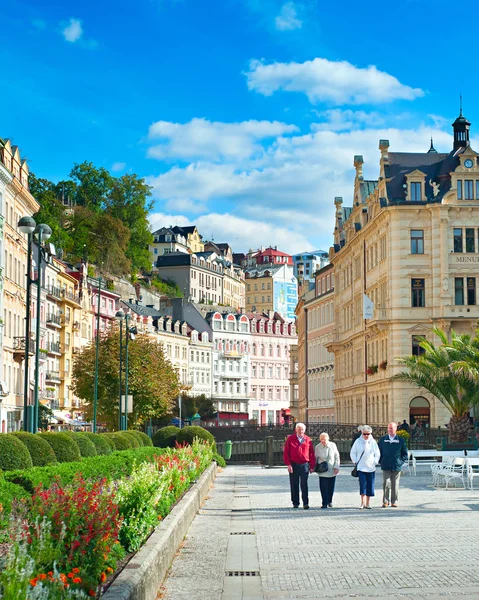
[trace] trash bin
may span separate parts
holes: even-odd
[[[224,449],[224,457],[227,461],[228,460],[231,458],[232,452],[232,441],[229,440],[225,442]]]

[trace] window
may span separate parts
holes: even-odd
[[[412,336],[412,355],[415,356],[419,356],[424,354],[425,353],[425,349],[423,349],[420,345],[421,339],[422,341],[422,336],[419,336],[416,335]]]
[[[467,304],[470,305],[475,305],[476,303],[476,278],[474,277],[467,277]]]
[[[460,228],[454,228],[453,233],[453,243],[454,251],[455,253],[459,253],[463,252],[463,230]]]
[[[411,230],[411,254],[424,254],[424,230]]]
[[[457,183],[457,197],[458,199],[462,199],[463,195],[462,190],[462,180],[458,180]]]
[[[471,180],[465,180],[464,183],[464,196],[466,200],[470,200],[474,199],[473,185],[473,181]]]
[[[411,279],[411,307],[425,307],[425,279]]]
[[[475,237],[474,233],[475,233],[473,228],[466,228],[465,232],[466,252],[470,253],[474,253],[475,251]]]
[[[455,305],[459,306],[464,305],[464,281],[462,277],[460,278],[455,278]]]
[[[410,184],[411,190],[411,201],[421,201],[421,183],[419,182],[413,182]]]

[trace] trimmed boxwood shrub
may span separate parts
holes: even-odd
[[[137,437],[133,431],[128,430],[126,431],[122,431],[121,433],[129,438],[133,448],[136,448],[143,447],[142,443]]]
[[[43,466],[58,463],[51,445],[38,435],[23,431],[19,431],[12,434],[23,443],[27,448],[32,460],[33,466]]]
[[[153,445],[151,440],[148,435],[144,433],[137,430],[129,430],[127,433],[133,434],[134,436],[138,441],[140,445],[140,447],[145,446],[151,446]]]
[[[0,468],[4,471],[8,471],[21,468],[29,468],[33,466],[32,459],[26,445],[18,438],[12,434],[0,434]]]
[[[41,438],[48,442],[54,451],[56,458],[60,463],[67,462],[81,461],[81,456],[79,448],[76,442],[68,435],[62,432],[47,432],[38,434]]]
[[[89,439],[90,439],[95,446],[97,455],[107,455],[111,454],[113,450],[106,438],[99,434],[90,432],[84,432],[84,435]]]
[[[213,455],[213,459],[217,464],[220,467],[226,467],[226,462],[223,456],[222,456],[216,452],[214,452]]]
[[[199,426],[187,426],[180,430],[176,437],[176,441],[180,444],[185,442],[189,445],[191,445],[196,437],[202,440],[208,441],[212,446],[213,451],[216,452],[216,445],[214,436],[210,432],[203,428]]]
[[[115,452],[108,456],[100,456],[85,458],[80,462],[65,463],[43,467],[36,467],[24,470],[11,471],[5,474],[5,480],[19,485],[31,494],[38,485],[42,484],[44,489],[49,489],[58,477],[62,485],[66,485],[74,481],[79,474],[86,480],[106,479],[112,481],[131,474],[134,464],[150,462],[153,456],[162,454],[162,449],[147,447],[133,450]]]
[[[11,541],[10,535],[12,534],[8,532],[9,522],[9,516],[11,512],[12,505],[14,501],[19,501],[29,498],[29,493],[22,487],[13,483],[2,480],[0,480],[0,504],[3,508],[0,512],[0,544],[3,540],[6,542]],[[4,533],[4,537],[2,534],[2,529]]]
[[[127,450],[133,448],[133,443],[129,436],[124,434],[124,432],[115,432],[113,433],[108,433],[102,434],[106,437],[112,441],[114,445],[114,450]]]
[[[97,434],[99,435],[107,442],[110,447],[112,452],[116,450],[116,447],[113,441],[110,436],[111,436],[111,433],[100,433],[102,434]]]
[[[82,458],[96,456],[97,452],[95,446],[91,440],[86,436],[85,432],[66,431],[65,433],[71,437],[77,444],[79,448],[81,456]]]
[[[170,447],[175,447],[176,438],[180,428],[176,426],[172,425],[171,426],[167,426],[160,429],[153,435],[152,442],[155,447],[165,448]]]

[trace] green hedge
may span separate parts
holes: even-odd
[[[80,462],[63,463],[63,464],[12,471],[5,473],[5,480],[21,486],[31,494],[40,483],[47,490],[58,479],[63,486],[72,482],[78,474],[86,480],[106,479],[112,481],[131,474],[134,464],[150,461],[153,456],[161,454],[161,450],[150,447],[139,448],[139,449],[116,452],[108,456],[98,456],[84,459]]]
[[[196,437],[202,440],[208,441],[212,446],[214,452],[216,452],[216,445],[214,436],[210,432],[203,428],[198,426],[187,426],[180,430],[176,437],[176,441],[180,444],[185,442],[189,445],[191,445]]]
[[[57,460],[51,446],[43,439],[38,435],[37,435],[23,431],[13,433],[27,448],[32,460],[33,466],[44,466],[57,463]]]
[[[179,427],[172,425],[171,426],[167,426],[160,429],[153,435],[152,441],[154,446],[162,448],[175,447],[176,437],[180,429]]]
[[[41,438],[48,442],[54,451],[56,458],[60,463],[77,461],[81,460],[81,456],[79,448],[76,442],[68,435],[62,432],[48,432],[38,434]]]
[[[10,537],[11,532],[8,534],[9,521],[12,505],[14,501],[20,501],[29,497],[28,492],[20,486],[0,479],[0,504],[2,508],[0,511],[0,542],[5,541],[10,541],[10,539],[3,539],[2,530],[4,530],[5,537]]]
[[[134,443],[131,437],[123,432],[115,432],[113,433],[107,433],[103,434],[106,438],[111,440],[114,445],[114,449],[119,451],[124,450],[132,449],[134,447],[133,444]]]
[[[8,471],[21,468],[29,468],[33,466],[32,458],[27,447],[19,438],[12,434],[0,434],[0,469],[4,471]]]
[[[217,464],[220,467],[226,467],[226,462],[223,456],[222,456],[216,452],[214,452],[213,455],[213,459]]]
[[[65,431],[65,434],[69,435],[76,443],[78,445],[80,452],[82,458],[96,456],[97,454],[96,448],[94,444],[88,437],[85,432]]]
[[[129,430],[128,433],[133,434],[140,444],[140,448],[142,446],[151,446],[153,445],[151,440],[149,436],[144,433],[137,430]]]
[[[109,433],[101,433],[103,434],[99,434],[107,443],[109,446],[112,452],[116,450],[116,447],[113,441],[110,436],[113,434]]]
[[[112,453],[113,449],[105,437],[97,433],[88,432],[84,432],[84,435],[89,439],[90,439],[95,446],[97,455],[108,455]]]
[[[121,434],[128,437],[133,448],[136,448],[143,447],[143,443],[138,438],[133,431],[129,430],[125,431],[122,431]]]

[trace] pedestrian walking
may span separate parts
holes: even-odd
[[[401,430],[405,431],[409,433],[409,426],[406,420],[403,420],[403,423],[398,426],[397,429],[398,431]]]
[[[374,496],[375,470],[380,458],[380,454],[378,446],[372,435],[372,428],[368,425],[364,425],[362,429],[362,435],[356,440],[351,449],[350,454],[351,460],[356,464],[359,478],[361,502],[360,509],[371,509],[370,502],[370,498]]]
[[[397,424],[391,421],[388,425],[388,434],[379,439],[380,460],[379,463],[382,471],[383,479],[383,507],[397,507],[400,475],[403,464],[408,460],[408,453],[404,439],[397,435]]]
[[[334,508],[332,503],[335,487],[336,476],[339,472],[340,460],[340,456],[336,444],[330,441],[328,433],[324,432],[320,434],[320,443],[315,447],[316,467],[319,477],[319,484],[322,501],[321,509]]]
[[[363,425],[359,426],[358,425],[357,432],[354,432],[352,438],[351,447],[352,447],[354,443],[362,434],[362,429]]]
[[[300,502],[299,489],[301,486],[301,495],[304,509],[309,509],[308,480],[308,475],[314,471],[316,461],[314,447],[311,439],[305,434],[306,428],[303,423],[297,423],[295,429],[295,433],[287,437],[284,449],[284,462],[288,469],[293,508],[298,509]]]

